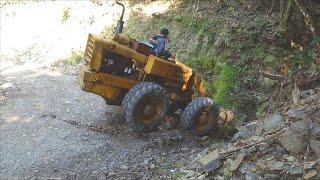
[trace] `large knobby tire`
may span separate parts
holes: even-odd
[[[132,129],[139,132],[144,131],[149,131],[155,129],[162,121],[167,113],[168,107],[168,99],[165,90],[159,85],[155,83],[151,82],[142,82],[131,88],[124,98],[122,103],[122,107],[124,110],[125,119],[130,123]]]
[[[214,127],[218,120],[219,116],[219,109],[217,105],[213,102],[213,100],[207,97],[199,97],[194,100],[190,103],[188,104],[183,113],[181,119],[182,127],[187,130],[190,130],[192,134],[198,136],[202,136],[208,134]]]

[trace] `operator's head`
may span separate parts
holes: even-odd
[[[168,29],[166,28],[162,28],[160,31],[160,35],[161,33],[164,37],[168,37],[168,36],[170,33]]]

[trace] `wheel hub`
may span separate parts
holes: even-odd
[[[204,108],[199,114],[198,119],[196,121],[195,125],[195,129],[200,132],[204,131],[209,127],[211,123],[213,123],[214,120],[213,119],[212,113],[211,113],[209,108]]]
[[[157,117],[160,115],[162,107],[162,103],[161,99],[151,94],[152,95],[150,95],[143,97],[136,107],[135,111],[134,112],[134,116],[137,121],[145,125],[150,125],[154,123],[155,123]]]
[[[145,116],[149,116],[153,114],[154,112],[154,108],[151,104],[147,104],[145,107],[143,112]]]

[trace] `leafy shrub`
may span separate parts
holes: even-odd
[[[308,49],[301,51],[297,51],[294,55],[292,59],[292,70],[291,68],[292,73],[295,73],[297,70],[298,69],[307,65],[309,65],[311,64],[313,59],[312,55],[312,51],[309,49]]]
[[[235,109],[236,107],[234,96],[232,94],[232,90],[234,90],[239,84],[237,80],[238,70],[235,68],[229,65],[225,64],[226,65],[223,65],[217,79],[214,83],[214,88],[215,92],[214,96],[214,100],[218,103],[226,107],[231,109]]]

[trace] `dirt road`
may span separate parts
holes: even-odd
[[[162,128],[158,131],[146,134],[138,134],[130,131],[128,125],[123,121],[123,117],[120,107],[107,106],[101,97],[81,91],[77,83],[75,75],[62,74],[61,71],[53,70],[49,67],[59,61],[68,61],[71,52],[83,51],[88,33],[100,34],[106,27],[112,25],[115,17],[119,17],[122,7],[116,6],[114,2],[108,1],[101,6],[89,1],[31,1],[27,3],[12,3],[8,1],[1,8],[1,17],[0,84],[0,179],[68,178],[89,179],[127,179],[174,178],[179,176],[177,169],[188,163],[191,155],[196,155],[203,147],[202,142],[177,128]],[[126,14],[130,15],[130,8]]]
[[[1,151],[0,174],[1,179],[57,178],[104,179],[136,179],[156,177],[173,178],[177,169],[188,162],[190,157],[196,154],[202,149],[201,141],[185,132],[175,129],[164,129],[146,134],[138,134],[130,131],[128,126],[123,120],[121,108],[113,106],[107,106],[101,97],[81,91],[77,83],[75,75],[68,75],[34,64],[27,64],[17,65],[10,62],[1,61],[0,98],[0,147]]]

